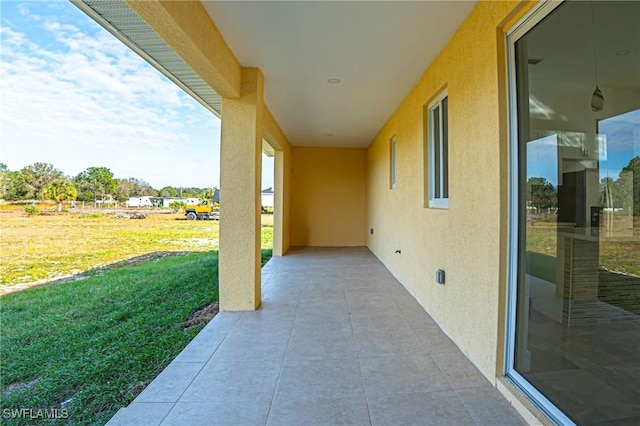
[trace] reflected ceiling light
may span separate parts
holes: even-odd
[[[342,81],[340,79],[334,78],[329,78],[327,81],[328,83],[333,84],[338,84]]]
[[[596,37],[595,25],[594,12],[594,1],[592,0],[591,3],[591,9],[592,31],[593,41],[594,59],[595,79],[596,87],[592,95],[591,100],[591,110],[594,112],[602,111],[604,106],[604,97],[602,92],[598,86],[598,77],[597,60]]]
[[[630,50],[624,49],[616,52],[616,55],[619,56],[625,56],[629,54],[630,52]]]
[[[596,88],[593,93],[592,95],[591,104],[591,108],[593,112],[603,111],[604,101],[604,97],[602,92],[596,84]]]

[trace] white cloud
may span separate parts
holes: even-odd
[[[218,141],[219,125],[216,118],[199,106],[177,87],[106,32],[90,35],[76,25],[60,22],[48,16],[40,18],[39,31],[44,31],[48,38],[45,43],[30,36],[30,32],[4,26],[0,27],[2,41],[0,79],[1,107],[2,159],[12,170],[37,161],[49,162],[69,174],[76,174],[90,166],[109,166],[117,177],[135,176],[147,180],[155,186],[178,184],[166,171],[172,170],[179,175],[185,174],[173,166],[180,164],[188,171],[195,167],[183,158],[190,157],[189,150],[194,150],[197,159],[206,158],[212,169],[208,180],[200,176],[198,182],[180,182],[184,185],[210,186],[218,184]],[[211,138],[196,140],[190,125],[211,128]],[[157,175],[158,165],[165,168],[165,176],[157,176],[155,181],[147,175]],[[22,14],[30,14],[29,8],[23,7],[18,11]]]
[[[18,4],[18,11],[20,15],[29,17],[30,19],[38,21],[42,18],[38,15],[31,13],[30,9],[24,4],[20,4],[19,6]]]
[[[8,47],[19,46],[25,43],[25,38],[23,34],[14,31],[7,27],[0,26],[0,37],[2,37],[2,47],[4,51]]]

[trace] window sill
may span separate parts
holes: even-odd
[[[447,199],[433,199],[429,200],[429,208],[440,209],[448,209],[449,205],[449,200]]]

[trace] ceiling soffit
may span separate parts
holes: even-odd
[[[72,0],[72,3],[157,69],[214,114],[219,117],[221,113],[221,96],[212,88],[164,42],[148,24],[123,0]]]
[[[368,146],[383,125],[414,86],[477,2],[443,1],[404,2],[400,1],[351,1],[341,2],[319,1],[204,1],[204,6],[242,66],[260,68],[265,78],[265,102],[292,144],[302,146],[336,146],[362,148]],[[338,79],[340,83],[332,84],[328,79]]]

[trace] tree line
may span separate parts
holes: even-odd
[[[637,156],[630,160],[629,164],[623,168],[619,174],[617,179],[606,177],[600,180],[601,192],[601,204],[605,207],[619,209],[636,217],[640,217],[640,156]]]
[[[635,216],[640,216],[640,156],[636,156],[623,168],[616,179],[608,177],[602,178],[600,182],[600,206],[606,208],[614,209]],[[541,211],[549,209],[554,210],[558,208],[558,188],[548,181],[543,177],[532,177],[527,180],[526,189],[527,204],[529,208],[533,208],[537,211]]]
[[[160,189],[155,189],[148,183],[141,179],[131,177],[122,179],[116,178],[108,167],[90,167],[75,176],[68,176],[51,164],[38,162],[16,171],[11,171],[6,164],[0,162],[0,198],[8,201],[39,200],[52,200],[57,202],[59,211],[63,202],[76,200],[94,202],[111,198],[122,203],[131,197],[146,196],[200,198],[211,198],[214,188],[179,187],[167,186]]]

